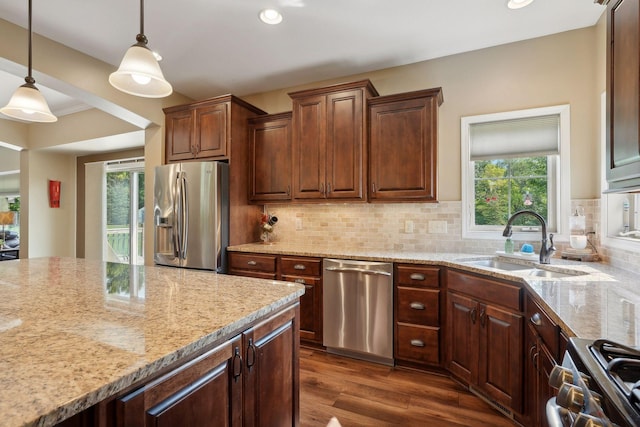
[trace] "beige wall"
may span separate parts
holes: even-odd
[[[603,83],[599,81],[604,72],[604,62],[598,53],[605,33],[602,28],[591,27],[536,39],[489,48],[399,67],[393,68],[244,97],[249,102],[271,113],[291,110],[291,102],[286,92],[341,82],[369,78],[382,95],[436,87],[443,87],[444,103],[440,109],[438,153],[439,199],[445,201],[457,201],[461,199],[460,142],[460,118],[465,116],[570,103],[571,111],[571,196],[575,199],[599,197],[599,164],[598,132],[599,96]]]
[[[21,182],[25,178],[28,182],[28,193],[21,193],[21,241],[20,254],[21,258],[31,258],[47,256],[75,257],[76,178],[75,171],[75,157],[38,151],[23,150],[21,154]],[[48,180],[56,180],[61,181],[61,187],[60,208],[50,208],[48,194]]]

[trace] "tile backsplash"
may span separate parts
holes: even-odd
[[[492,254],[504,247],[504,239],[490,240],[461,239],[461,201],[445,201],[437,203],[336,204],[270,205],[266,207],[269,213],[276,215],[279,219],[271,240],[307,246],[343,245],[352,248],[375,249],[396,251],[454,252]],[[624,269],[640,272],[640,251],[631,251],[602,246],[598,237],[594,241],[602,261]],[[583,206],[586,218],[586,230],[600,232],[600,199],[572,200],[572,212],[578,206]],[[561,251],[569,246],[567,242],[555,241],[558,257]]]

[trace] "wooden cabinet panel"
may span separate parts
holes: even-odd
[[[448,270],[448,289],[464,293],[470,295],[487,302],[497,304],[516,311],[522,311],[523,307],[522,296],[523,292],[520,286],[512,284],[500,282],[491,279],[457,271]]]
[[[268,273],[275,274],[277,271],[276,261],[277,263],[277,257],[273,255],[261,255],[245,253],[229,253],[229,269],[233,271],[242,271]]]
[[[526,317],[531,326],[540,337],[543,343],[555,358],[560,357],[559,348],[560,328],[533,299],[531,295],[527,294],[526,301]]]
[[[439,88],[375,98],[369,102],[369,201],[437,201],[437,136],[438,108],[442,101],[442,90]]]
[[[299,418],[299,391],[298,387],[299,379],[298,356],[299,352],[298,335],[298,325],[295,321],[296,310],[291,309],[252,328],[243,334],[243,340],[246,344],[245,369],[243,374],[244,386],[244,427],[259,426],[296,426]]]
[[[291,200],[292,166],[291,113],[284,113],[275,115],[263,116],[249,120],[250,167],[249,171],[250,201],[255,202],[286,201]]]
[[[190,109],[186,109],[165,114],[165,119],[166,159],[167,162],[179,161],[183,160],[190,159],[194,156],[194,148],[192,139],[192,135],[194,131],[195,124],[194,117]]]
[[[323,299],[322,292],[322,283],[321,278],[304,277],[283,275],[281,279],[287,281],[303,284],[305,287],[305,293],[300,299],[300,340],[309,341],[321,344],[323,339],[322,330],[322,303]]]
[[[480,342],[478,383],[489,396],[497,401],[518,412],[522,412],[523,396],[523,317],[490,305],[482,304],[480,308],[479,317],[480,331]]]
[[[607,7],[607,159],[607,178],[611,189],[640,186],[640,4],[636,1],[611,0]]]
[[[476,301],[468,297],[449,292],[447,300],[447,367],[450,372],[457,377],[468,383],[474,383],[477,379],[477,367],[479,352],[479,337],[475,327],[477,320],[478,305]]]
[[[196,158],[203,158],[224,157],[228,156],[229,127],[230,123],[228,119],[229,111],[229,103],[220,103],[208,107],[195,110],[195,123],[196,123],[194,143],[198,150],[196,154]]]
[[[396,298],[397,316],[397,321],[400,322],[426,326],[439,326],[440,311],[439,308],[440,290],[426,290],[402,287],[398,286]]]
[[[397,328],[397,338],[396,357],[405,360],[421,364],[431,364],[435,365],[440,363],[439,338],[439,332],[440,328],[434,327],[419,326],[406,324],[399,324]]]
[[[299,99],[294,99],[293,104],[293,173],[293,199],[325,199],[326,139],[326,96],[314,96],[309,98]]]
[[[186,425],[212,426],[240,426],[242,419],[241,341],[239,336],[231,340],[176,369],[116,400],[116,426],[163,426]]]
[[[416,265],[396,265],[395,275],[396,281],[399,285],[415,287],[425,287],[430,288],[440,286],[439,280],[440,268],[434,267],[427,267]]]

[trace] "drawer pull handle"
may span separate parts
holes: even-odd
[[[302,264],[295,264],[293,268],[296,270],[305,270],[306,268],[306,266]]]
[[[421,280],[419,281],[425,280],[425,275],[420,273],[412,273],[410,276],[411,279],[414,280]]]
[[[423,341],[418,339],[412,339],[410,342],[411,345],[415,347],[425,347],[425,345]]]
[[[419,310],[423,310],[425,309],[425,305],[421,303],[417,302],[413,302],[409,304],[411,309]]]
[[[253,260],[251,260],[246,263],[251,266],[256,266],[257,264],[257,262]]]
[[[304,284],[306,283],[304,279],[299,278],[294,280],[295,283]]]
[[[530,319],[531,323],[537,326],[542,326],[542,319],[540,314],[539,313],[535,313]]]

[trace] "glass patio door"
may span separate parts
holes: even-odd
[[[109,261],[139,265],[144,265],[144,163],[140,160],[131,160],[107,164],[105,177],[106,181],[106,241],[107,249],[106,259]]]

